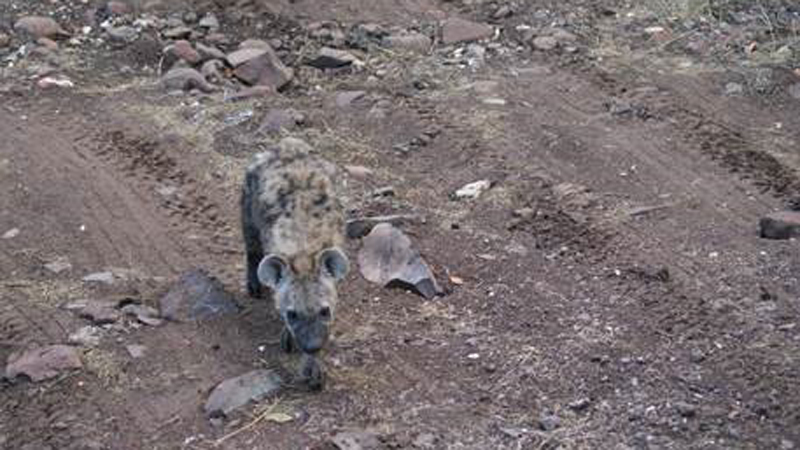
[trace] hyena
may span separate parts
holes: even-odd
[[[327,342],[337,303],[337,284],[349,271],[349,261],[343,250],[345,218],[341,203],[334,190],[335,167],[326,161],[313,157],[309,145],[296,138],[284,138],[275,148],[256,155],[247,169],[241,197],[242,227],[246,253],[247,273],[247,288],[250,295],[257,298],[264,297],[266,286],[272,291],[276,308],[284,324],[281,336],[281,348],[288,353],[298,348],[303,354],[303,376],[314,387],[321,387],[323,374],[315,356]]]

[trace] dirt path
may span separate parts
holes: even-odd
[[[241,313],[199,323],[170,323],[151,328],[125,319],[107,327],[101,345],[81,350],[85,368],[42,383],[0,383],[0,447],[17,449],[336,448],[331,439],[350,429],[375,434],[380,444],[362,448],[616,448],[791,448],[800,441],[800,354],[797,330],[800,260],[796,241],[769,241],[757,237],[758,218],[800,200],[800,168],[796,153],[799,104],[720,95],[724,70],[695,65],[696,71],[649,51],[593,60],[621,16],[589,9],[595,41],[575,53],[516,50],[509,31],[494,40],[501,49],[476,67],[457,59],[475,49],[408,54],[380,51],[361,71],[321,74],[299,66],[297,85],[282,95],[233,103],[214,97],[172,96],[151,85],[156,75],[136,66],[123,75],[118,62],[141,48],[93,49],[72,66],[78,89],[57,91],[13,84],[0,95],[0,232],[19,230],[0,242],[0,360],[21,349],[63,342],[86,322],[64,306],[82,299],[134,299],[153,306],[179,274],[200,267],[220,279],[243,307]],[[323,393],[292,391],[221,421],[208,421],[201,408],[208,393],[220,381],[255,368],[282,366],[286,359],[278,350],[279,326],[266,302],[255,302],[244,295],[237,206],[238,186],[247,157],[275,137],[258,131],[268,111],[289,108],[304,113],[304,123],[286,133],[304,138],[336,163],[368,166],[371,175],[345,178],[347,203],[352,215],[415,213],[426,219],[403,225],[446,287],[447,295],[428,302],[406,291],[371,286],[354,270],[343,287],[344,306],[328,358],[330,382]],[[370,3],[332,2],[319,9],[303,2],[267,2],[266,12],[245,5],[243,20],[221,7],[199,5],[198,11],[217,11],[234,37],[257,33],[259,13],[276,22],[274,30],[295,30],[285,40],[308,45],[310,20],[372,21],[405,28],[455,14],[512,28],[520,17],[539,17],[523,7],[501,21],[487,5],[411,1]],[[469,182],[490,179],[494,187],[475,201],[452,201],[451,193]],[[271,404],[290,415],[288,423],[263,422],[241,429]],[[110,271],[112,284],[84,282],[85,275]],[[71,268],[55,273],[43,265],[66,258]],[[356,101],[340,103],[338,93],[364,91]],[[133,358],[129,345],[144,345],[145,356]],[[394,196],[374,196],[375,189],[391,185]],[[109,72],[94,80],[84,66]],[[352,241],[348,252],[354,257],[360,243]],[[563,5],[551,13],[571,17]]]

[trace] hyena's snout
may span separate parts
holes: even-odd
[[[331,313],[329,308],[325,307],[314,313],[303,314],[292,311],[289,311],[286,316],[287,325],[291,331],[297,345],[302,352],[311,354],[319,352],[327,343],[329,338],[329,333]]]

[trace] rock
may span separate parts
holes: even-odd
[[[796,83],[794,84],[788,88],[788,92],[791,97],[797,100],[800,100],[800,83]],[[2,46],[1,44],[0,47]]]
[[[185,40],[177,40],[165,48],[165,54],[170,54],[186,62],[192,66],[201,62],[201,54],[196,50],[194,48],[190,42]]]
[[[60,257],[55,260],[48,263],[44,264],[44,268],[50,272],[55,274],[59,274],[63,272],[71,270],[72,267],[70,262],[64,257]]]
[[[60,76],[52,77],[48,76],[41,79],[37,81],[37,86],[43,89],[56,88],[70,88],[74,87],[74,83],[67,78]]]
[[[591,404],[591,400],[585,397],[576,400],[568,404],[568,407],[574,411],[582,411],[588,408]]]
[[[43,37],[36,40],[37,44],[47,49],[47,50],[54,51],[58,50],[59,46],[58,43],[48,38]]]
[[[489,180],[480,180],[466,185],[456,191],[454,195],[458,199],[476,199],[484,192],[491,188],[492,184]]]
[[[273,49],[273,47],[267,42],[263,40],[259,39],[252,39],[252,38],[244,41],[239,44],[239,49]]]
[[[510,6],[506,5],[503,5],[496,10],[492,17],[492,18],[496,20],[500,20],[506,18],[507,18],[513,15],[513,10]]]
[[[220,33],[211,33],[205,37],[205,42],[210,44],[217,45],[226,45],[230,44],[230,40],[227,35]]]
[[[227,415],[233,411],[252,402],[257,402],[278,391],[281,385],[281,379],[274,371],[261,369],[252,371],[240,376],[223,381],[213,389],[204,407],[205,412],[208,416],[215,417],[222,415]]]
[[[195,47],[200,56],[202,61],[215,60],[224,60],[226,56],[224,52],[213,46],[207,45],[201,43],[197,43]]]
[[[242,48],[227,55],[226,60],[231,67],[235,68],[251,60],[259,57],[269,50],[268,48],[254,47],[245,47],[247,48]]]
[[[110,40],[115,42],[122,43],[129,43],[135,41],[137,38],[139,33],[137,29],[133,27],[124,25],[123,26],[113,27],[109,27],[106,32]]]
[[[346,51],[336,49],[328,47],[323,47],[314,59],[310,60],[307,64],[310,66],[320,69],[328,69],[344,67],[358,62],[359,61],[353,54]]]
[[[1,32],[0,33],[0,49],[7,47],[10,43],[11,42],[11,38],[8,34]]]
[[[413,249],[411,241],[402,231],[387,223],[380,223],[364,238],[363,245],[358,255],[358,260],[361,273],[369,281],[385,286],[396,284],[412,288],[426,298],[430,299],[443,293],[427,264],[417,250]]]
[[[674,405],[675,409],[682,417],[689,418],[696,416],[697,409],[694,405],[684,402],[675,402]]]
[[[130,7],[125,2],[119,1],[115,1],[111,0],[105,5],[105,9],[107,13],[111,15],[115,15],[119,16],[127,14],[130,12]]]
[[[95,347],[99,345],[101,337],[101,329],[92,325],[88,326],[85,326],[68,336],[68,342],[73,345],[77,345],[87,347]]]
[[[387,47],[412,52],[424,53],[430,50],[432,43],[430,38],[420,33],[412,32],[413,33],[394,35],[384,38],[383,42]]]
[[[14,379],[21,375],[28,376],[34,383],[55,377],[65,371],[82,368],[82,363],[78,351],[73,347],[65,345],[51,345],[53,346],[40,347],[20,354],[14,353],[9,358],[9,362],[6,368],[5,376],[10,379]]]
[[[551,37],[555,39],[558,43],[573,43],[578,41],[578,36],[566,30],[562,29],[557,29],[552,32]]]
[[[797,447],[796,446],[794,442],[788,439],[781,439],[781,450],[793,450]]]
[[[82,281],[89,283],[96,283],[113,284],[115,280],[114,274],[110,271],[101,272],[93,273],[83,277]]]
[[[494,34],[494,28],[489,25],[477,23],[458,18],[446,19],[442,25],[442,37],[443,43],[447,45],[480,40],[492,37]]]
[[[372,432],[366,431],[347,431],[338,433],[331,439],[331,443],[339,450],[377,450],[382,448],[378,435]]]
[[[243,82],[250,85],[267,86],[279,90],[287,85],[294,78],[294,73],[292,69],[285,66],[275,52],[271,48],[267,49],[248,49],[240,50],[231,55],[228,55],[229,62],[238,60],[230,57],[240,52],[261,52],[258,56],[249,59],[239,64],[230,64],[235,67],[234,75]]]
[[[223,75],[222,71],[225,66],[223,61],[215,59],[205,61],[201,67],[201,73],[205,78],[207,80],[211,82],[218,82],[223,79]]]
[[[744,88],[741,84],[733,82],[730,82],[726,84],[725,89],[725,94],[730,96],[743,94],[744,90]]]
[[[561,419],[557,416],[550,414],[545,414],[540,417],[538,421],[539,428],[543,431],[553,431],[561,426]]]
[[[216,87],[208,83],[202,74],[195,70],[190,68],[173,68],[162,77],[161,82],[162,87],[168,90],[179,90],[188,91],[196,88],[202,92],[209,93],[215,91]]]
[[[70,37],[69,34],[52,18],[40,16],[27,16],[18,20],[14,25],[14,29],[18,31],[26,34],[36,39],[44,37],[53,39]]]
[[[126,346],[126,349],[131,357],[137,359],[142,358],[145,354],[147,347],[143,345],[131,344]]]
[[[274,95],[276,92],[274,88],[269,86],[260,86],[255,86],[246,87],[226,97],[226,100],[234,102],[260,97],[268,97]]]
[[[539,50],[545,51],[549,51],[554,49],[558,47],[559,43],[557,39],[551,36],[539,36],[534,38],[532,42],[533,47]]]
[[[366,167],[362,166],[352,165],[346,165],[344,168],[349,175],[357,179],[361,180],[365,180],[372,176],[374,172],[370,169]]]
[[[283,130],[292,130],[305,123],[305,116],[301,113],[293,109],[272,109],[267,112],[258,130],[261,133],[276,134]]]
[[[120,310],[116,309],[116,304],[110,302],[93,300],[87,302],[85,307],[80,310],[80,316],[86,319],[91,320],[94,324],[99,325],[113,323],[119,320],[121,316]]]
[[[192,33],[192,29],[185,26],[178,26],[168,30],[163,33],[163,36],[168,39],[186,39],[190,37]]]
[[[337,93],[335,99],[335,103],[338,107],[343,108],[350,106],[353,103],[366,95],[366,91],[345,91]]]
[[[203,28],[211,32],[213,32],[219,29],[220,25],[219,21],[215,15],[211,13],[207,13],[198,23],[198,27]]]
[[[15,238],[19,235],[20,231],[18,228],[13,228],[3,233],[2,238],[6,240]]]
[[[203,270],[195,269],[184,273],[165,296],[160,299],[159,307],[162,318],[175,321],[205,319],[215,316],[238,312],[238,307],[232,295],[226,292],[218,280],[209,276]]]
[[[156,309],[145,305],[135,304],[128,304],[121,308],[122,313],[131,316],[136,317],[139,322],[151,326],[159,326],[162,322]]]
[[[783,240],[793,238],[800,238],[800,211],[783,211],[770,214],[760,220],[760,235],[762,238]]]

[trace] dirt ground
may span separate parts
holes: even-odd
[[[669,2],[372,0],[228,2],[143,2],[130,13],[168,17],[215,12],[232,43],[253,37],[283,40],[282,59],[296,70],[295,80],[283,93],[232,103],[220,95],[172,94],[157,85],[161,44],[143,35],[125,46],[94,40],[20,58],[13,23],[24,14],[52,14],[66,30],[79,35],[95,2],[0,2],[0,31],[13,37],[0,56],[0,234],[18,229],[0,242],[0,362],[22,348],[61,343],[87,322],[64,306],[82,299],[134,299],[152,307],[182,272],[200,267],[221,280],[244,308],[240,314],[197,323],[166,323],[153,328],[126,320],[105,328],[100,346],[81,349],[84,368],[42,382],[0,381],[0,447],[11,449],[715,449],[793,449],[800,445],[800,253],[797,242],[759,239],[758,220],[770,212],[800,207],[800,8],[765,0],[757,12],[730,1],[730,11],[664,11]],[[402,225],[448,292],[430,301],[404,290],[371,285],[354,269],[344,283],[332,345],[326,354],[329,382],[320,394],[291,389],[222,421],[208,421],[202,408],[209,391],[222,380],[253,369],[280,365],[279,324],[270,304],[247,298],[238,217],[239,186],[248,157],[280,136],[258,131],[268,111],[287,108],[300,112],[306,120],[281,134],[302,137],[336,164],[368,167],[372,174],[343,178],[350,216],[413,214],[423,218]],[[335,21],[344,31],[364,22],[436,35],[440,21],[454,16],[492,25],[499,31],[479,45],[434,43],[429,51],[415,53],[368,46],[360,50],[364,65],[325,73],[302,64],[316,46],[312,22]],[[454,200],[452,193],[467,183],[487,178],[494,186],[476,200]],[[336,447],[335,438],[348,431],[377,435],[379,443]],[[50,73],[68,76],[74,87],[43,89],[36,81]],[[281,410],[292,420],[251,422],[266,410]],[[106,271],[115,275],[113,284],[84,282],[85,275]],[[532,44],[532,36],[557,35],[555,49]],[[71,268],[54,274],[44,264],[67,260]],[[337,101],[337,94],[365,91],[353,102]],[[145,355],[133,359],[126,346],[145,345]],[[360,243],[352,239],[348,252],[354,262]],[[395,196],[372,195],[389,185]]]

